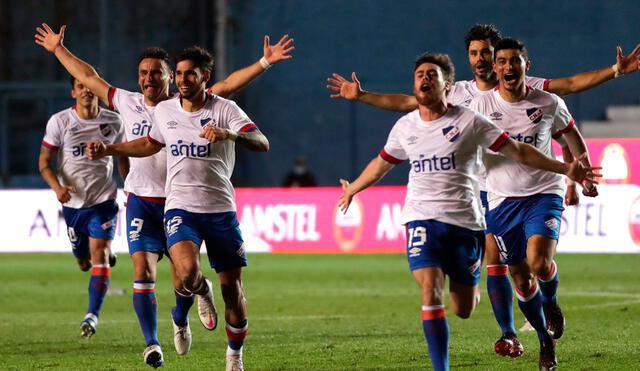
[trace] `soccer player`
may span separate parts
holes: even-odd
[[[555,340],[560,338],[564,330],[564,318],[557,302],[558,275],[554,257],[558,238],[562,211],[564,186],[562,177],[521,165],[503,157],[485,153],[484,161],[487,171],[488,206],[487,219],[488,230],[495,238],[503,264],[507,264],[515,284],[519,307],[538,335],[540,342],[540,353],[539,366],[541,370],[554,370],[557,366],[555,351]],[[499,82],[499,88],[472,101],[470,107],[481,114],[491,116],[496,124],[517,140],[534,145],[548,156],[554,156],[550,139],[561,137],[565,139],[573,155],[582,159],[585,166],[589,168],[589,160],[584,142],[563,100],[556,95],[528,87],[525,82],[525,75],[530,65],[525,45],[515,39],[505,38],[496,43],[494,69]],[[586,189],[595,192],[595,186],[591,183]]]
[[[128,243],[134,266],[134,285],[133,302],[147,346],[142,355],[145,362],[155,367],[162,365],[163,357],[157,333],[157,304],[155,296],[156,266],[166,249],[166,240],[163,227],[166,168],[166,152],[164,149],[151,157],[130,159],[132,166],[125,182],[125,190],[128,194],[127,217]],[[127,140],[131,141],[147,136],[155,121],[153,113],[157,104],[172,97],[168,90],[173,77],[167,52],[159,48],[149,48],[140,55],[138,66],[138,82],[141,93],[132,92],[113,87],[98,76],[92,67],[70,53],[63,45],[65,26],[57,33],[53,32],[48,25],[44,24],[36,36],[36,42],[55,54],[68,71],[92,88],[105,104],[119,111],[124,116]],[[285,35],[274,45],[269,44],[269,37],[265,35],[263,48],[264,56],[254,64],[231,74],[228,78],[211,86],[209,91],[222,97],[226,97],[246,85],[272,65],[291,57],[293,39]],[[184,290],[179,279],[173,274],[176,301],[176,305],[172,310],[174,333],[174,344],[178,354],[187,354],[191,345],[191,332],[188,321],[188,312],[194,301],[194,295]],[[213,330],[217,324],[217,316],[211,293],[198,298],[200,318],[206,329]]]
[[[494,47],[501,37],[499,30],[492,25],[477,24],[470,29],[465,38],[469,63],[475,79],[468,81],[456,81],[447,97],[449,103],[467,107],[473,98],[490,92],[499,84],[492,66],[494,54]],[[488,296],[491,302],[496,319],[502,329],[502,335],[494,345],[495,352],[503,356],[518,357],[524,353],[524,348],[517,337],[513,317],[513,291],[507,273],[507,267],[502,264],[494,239],[488,233],[485,253],[488,273],[487,286]],[[561,95],[574,94],[591,88],[624,74],[634,73],[640,69],[640,44],[629,55],[623,56],[621,48],[617,47],[616,64],[597,71],[582,73],[569,77],[551,80],[527,76],[525,82],[529,86]],[[333,78],[329,78],[327,88],[336,92],[331,97],[360,101],[384,109],[405,112],[413,111],[418,104],[414,96],[398,94],[380,94],[362,90],[356,74],[352,72],[352,82],[337,74],[333,74]],[[486,176],[483,169],[479,172],[480,195],[486,209],[486,188],[483,181]],[[570,181],[565,196],[569,202],[576,202],[575,185]],[[564,159],[571,159],[571,153],[560,139]],[[595,196],[597,192],[596,188],[583,189],[583,193],[588,196]]]
[[[72,250],[82,271],[92,270],[88,288],[89,302],[87,312],[81,324],[81,336],[88,339],[95,333],[103,302],[110,283],[110,267],[115,264],[115,258],[111,257],[110,246],[114,236],[118,206],[115,200],[117,188],[113,176],[114,163],[112,159],[103,159],[99,161],[90,161],[85,154],[88,142],[99,140],[111,143],[120,142],[123,136],[123,125],[120,117],[113,111],[102,109],[98,106],[98,99],[89,88],[76,79],[71,77],[71,95],[75,100],[75,105],[53,115],[47,123],[39,157],[39,169],[42,176],[56,194],[57,198],[63,205],[63,213]],[[126,168],[126,158],[118,164]],[[57,163],[57,169],[52,168],[54,159]]]
[[[452,310],[461,318],[468,318],[476,307],[475,294],[480,273],[485,224],[475,192],[475,172],[479,154],[479,147],[483,147],[507,157],[533,167],[565,174],[579,182],[584,177],[593,177],[588,168],[583,167],[577,159],[569,165],[549,158],[533,147],[516,141],[485,117],[465,107],[447,104],[446,95],[454,81],[454,68],[447,54],[425,54],[418,58],[414,67],[414,95],[419,104],[417,109],[398,120],[391,131],[384,147],[352,184],[342,179],[343,193],[339,201],[340,210],[346,211],[354,195],[379,181],[395,165],[407,160],[411,165],[402,221],[407,226],[407,253],[410,269],[421,290],[423,330],[434,370],[449,370],[448,349],[449,333],[444,304],[444,286],[445,274],[450,278],[449,290]]]
[[[230,179],[235,161],[235,143],[253,151],[267,151],[270,143],[244,112],[232,101],[206,93],[205,86],[213,70],[213,56],[199,46],[184,49],[176,58],[176,84],[180,93],[180,99],[167,100],[158,104],[154,113],[156,122],[148,136],[126,143],[115,144],[93,143],[89,144],[89,157],[99,158],[105,155],[144,157],[156,153],[166,146],[167,150],[167,178],[165,214],[165,227],[169,249],[177,275],[183,288],[189,292],[200,295],[206,295],[211,292],[211,281],[204,276],[199,265],[199,252],[201,243],[205,241],[210,265],[217,273],[225,306],[225,315],[228,344],[226,358],[226,371],[243,371],[242,353],[244,340],[248,332],[247,306],[243,291],[241,277],[242,269],[247,263],[243,242],[235,212],[234,191]]]

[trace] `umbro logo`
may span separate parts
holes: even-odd
[[[417,136],[413,136],[413,135],[405,139],[407,140],[407,144],[410,145],[416,144],[416,143],[419,138]]]
[[[135,107],[135,111],[138,113],[143,113],[144,111],[144,110],[141,106],[137,105]]]
[[[419,256],[421,252],[421,248],[416,247],[412,247],[408,252],[409,252],[409,258],[413,257],[417,257]]]
[[[179,124],[175,121],[171,121],[166,123],[168,129],[175,129],[177,126]]]
[[[494,112],[490,114],[489,113],[489,117],[493,120],[495,121],[502,120],[503,114],[499,112]]]
[[[454,142],[459,136],[460,132],[457,126],[449,126],[449,127],[443,128],[442,131],[444,136],[447,141]]]
[[[526,112],[529,118],[532,122],[538,124],[541,120],[543,115],[543,111],[539,108],[533,108],[527,109]]]

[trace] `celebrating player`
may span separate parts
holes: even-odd
[[[169,249],[178,277],[183,288],[189,292],[201,295],[209,295],[212,290],[210,281],[202,273],[199,263],[200,244],[205,241],[210,264],[217,272],[225,305],[226,330],[228,339],[227,358],[227,371],[243,371],[242,353],[243,343],[248,331],[247,312],[241,277],[242,267],[247,265],[243,242],[235,212],[234,192],[230,179],[235,161],[235,142],[252,151],[268,151],[269,145],[268,140],[242,110],[233,102],[207,93],[204,88],[213,71],[213,57],[205,50],[199,47],[184,49],[176,58],[176,82],[181,98],[160,103],[154,112],[156,123],[147,137],[126,143],[107,145],[103,143],[90,143],[88,156],[98,158],[107,155],[119,155],[139,157],[150,156],[166,146],[167,150],[167,197],[165,209],[165,225]]]
[[[74,106],[53,115],[48,121],[39,157],[39,169],[43,178],[55,192],[58,200],[63,204],[63,214],[74,255],[82,272],[92,269],[88,289],[89,303],[86,315],[81,324],[81,336],[88,339],[95,333],[102,305],[110,283],[110,269],[115,263],[115,256],[111,254],[110,245],[114,236],[118,206],[115,200],[117,189],[113,176],[114,160],[89,161],[86,155],[87,144],[92,141],[100,140],[109,143],[121,142],[123,134],[122,122],[117,113],[99,108],[97,98],[89,88],[78,80],[71,77],[71,96],[77,101]],[[118,165],[125,168],[127,158],[118,160]],[[52,163],[55,157],[57,164],[57,170],[53,170]]]
[[[353,183],[341,180],[344,191],[339,201],[340,210],[346,211],[355,194],[376,183],[396,164],[409,160],[411,166],[402,220],[407,226],[407,253],[410,269],[421,290],[423,329],[433,368],[439,370],[449,370],[448,351],[449,333],[444,304],[444,279],[447,274],[451,280],[449,288],[452,311],[462,318],[468,318],[476,307],[475,294],[480,273],[485,224],[475,192],[475,172],[480,146],[530,166],[567,175],[578,181],[586,177],[592,180],[593,174],[577,160],[568,165],[549,158],[533,147],[516,141],[486,118],[467,108],[447,104],[446,95],[454,80],[454,68],[448,56],[440,54],[425,54],[416,61],[414,69],[414,95],[418,103],[418,109],[402,117],[394,126],[384,147]]]
[[[134,266],[134,306],[147,346],[143,354],[145,362],[155,367],[162,365],[163,357],[157,333],[157,304],[155,296],[156,266],[166,249],[166,240],[163,227],[166,168],[166,150],[149,157],[131,159],[131,168],[125,182],[125,189],[128,193],[127,218],[128,243]],[[169,87],[173,79],[168,54],[162,48],[149,48],[140,55],[138,66],[138,83],[141,93],[131,92],[111,86],[97,75],[92,67],[71,54],[63,45],[65,25],[57,35],[47,24],[37,30],[36,42],[55,54],[67,70],[92,89],[109,107],[117,110],[123,115],[128,141],[146,137],[155,122],[153,113],[157,104],[171,98]],[[224,98],[249,83],[272,65],[291,57],[293,39],[285,35],[274,45],[270,45],[268,36],[264,37],[263,57],[252,65],[233,73],[226,79],[213,85],[208,91]],[[188,321],[188,312],[194,301],[194,295],[183,289],[181,281],[176,276],[172,264],[172,270],[175,289],[176,305],[172,310],[174,333],[174,343],[178,354],[184,355],[189,351],[191,344],[191,333]],[[207,330],[213,330],[218,323],[212,293],[198,297],[200,319]]]
[[[447,96],[448,103],[468,107],[473,98],[490,92],[499,84],[493,68],[494,47],[501,37],[500,32],[492,25],[478,24],[471,28],[466,35],[465,40],[469,63],[475,79],[468,81],[457,81]],[[502,329],[502,335],[494,345],[495,352],[503,356],[518,357],[524,353],[524,348],[517,337],[513,317],[513,290],[509,281],[506,268],[502,263],[494,239],[488,234],[486,239],[487,283],[488,296],[491,302],[496,319]],[[526,85],[561,95],[573,94],[590,89],[621,75],[633,73],[640,69],[640,44],[628,55],[624,56],[620,47],[617,47],[615,64],[597,71],[582,73],[573,76],[551,80],[526,76]],[[333,74],[333,78],[329,78],[327,88],[336,92],[330,97],[356,100],[385,109],[404,112],[408,112],[417,108],[418,104],[414,96],[398,94],[380,94],[362,90],[356,74],[352,72],[352,82],[337,74]],[[486,209],[486,189],[484,182],[485,176],[483,168],[479,175],[480,193],[483,205]],[[569,204],[576,202],[575,185],[570,181],[565,196]],[[572,158],[571,153],[560,139],[564,158],[568,160]],[[585,195],[590,196],[597,194],[594,187],[583,191]]]

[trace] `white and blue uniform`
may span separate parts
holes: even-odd
[[[166,167],[166,150],[164,149],[151,156],[140,158],[133,157],[129,159],[130,163],[130,169],[125,181],[124,190],[128,193],[126,218],[127,232],[127,238],[130,254],[140,251],[160,253],[160,256],[167,251],[163,220],[164,216]],[[154,123],[154,114],[155,107],[146,104],[143,94],[110,87],[108,92],[109,108],[117,110],[123,116],[126,140],[131,141],[141,138],[147,137]]]
[[[230,179],[232,174],[235,162],[235,142],[229,140],[213,143],[199,136],[207,124],[240,132],[257,130],[256,126],[242,110],[232,101],[213,95],[207,95],[207,100],[203,108],[195,112],[188,112],[182,109],[180,99],[173,99],[159,103],[155,111],[155,123],[148,137],[152,142],[166,146],[167,158],[166,204],[165,209],[165,226],[169,247],[180,241],[189,240],[199,245],[205,241],[211,266],[218,272],[247,265],[243,246],[243,242],[236,216],[235,193]]]
[[[61,185],[74,187],[70,200],[63,205],[63,213],[68,229],[68,234],[75,257],[89,257],[89,237],[112,240],[114,235],[118,207],[115,201],[117,189],[113,176],[114,162],[111,157],[94,161],[90,161],[86,155],[86,147],[89,142],[102,141],[108,144],[121,142],[123,137],[122,121],[116,113],[108,110],[100,109],[96,118],[87,120],[78,117],[75,106],[52,115],[47,124],[45,135],[41,143],[44,147],[57,151],[57,176]]]
[[[551,172],[535,169],[510,159],[500,154],[485,152],[484,163],[488,172],[487,182],[489,210],[487,214],[488,231],[494,234],[503,261],[510,265],[519,263],[526,257],[526,240],[536,233],[557,240],[560,226],[560,217],[563,209],[562,198],[565,190],[563,176]],[[554,94],[537,89],[528,88],[527,97],[522,101],[511,103],[504,100],[497,89],[490,94],[483,95],[472,102],[471,108],[485,115],[492,117],[494,122],[514,139],[534,146],[549,157],[554,157],[551,140],[561,136],[573,127],[574,121],[563,100]]]
[[[408,160],[411,167],[403,213],[403,222],[407,227],[407,254],[411,270],[427,267],[438,266],[455,281],[468,285],[475,285],[479,279],[484,236],[482,231],[487,227],[476,195],[477,189],[476,172],[480,147],[496,151],[508,140],[508,135],[485,117],[467,108],[450,105],[444,116],[434,121],[422,121],[418,110],[408,113],[396,122],[380,155],[386,161],[395,164]]]

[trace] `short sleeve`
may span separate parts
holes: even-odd
[[[556,139],[560,137],[571,130],[574,125],[575,125],[574,120],[567,107],[563,99],[556,96],[557,104],[553,122],[551,130],[553,134],[553,138]]]
[[[147,137],[149,141],[156,145],[165,146],[166,141],[161,131],[159,122],[158,117],[158,110],[157,108],[154,114],[154,118],[155,124],[153,125],[152,126],[150,131]]]
[[[114,140],[114,143],[120,143],[125,141],[125,133],[124,126],[121,115],[118,115],[117,130]]]
[[[248,116],[235,102],[231,101],[227,101],[228,103],[224,112],[224,116],[222,118],[226,124],[228,128],[234,131],[239,132],[248,132],[258,130],[258,128],[251,120]]]
[[[491,151],[498,152],[502,146],[506,143],[510,136],[486,117],[478,113],[476,113],[474,121],[474,132],[480,146],[490,149]]]
[[[389,135],[386,143],[382,150],[379,152],[380,158],[381,157],[386,161],[394,165],[398,164],[409,158],[408,157],[400,141],[400,129],[397,123],[392,129]]]
[[[61,127],[61,123],[58,119],[56,115],[54,115],[48,120],[46,127],[45,135],[42,141],[42,146],[52,150],[58,150],[63,144],[63,131]]]
[[[538,77],[526,76],[525,79],[525,84],[530,87],[546,91],[548,91],[549,84],[551,80],[549,79],[542,78]]]
[[[117,87],[110,86],[108,90],[108,108],[111,110],[119,111],[120,103],[120,99],[122,95],[122,93],[121,89],[115,88]]]

